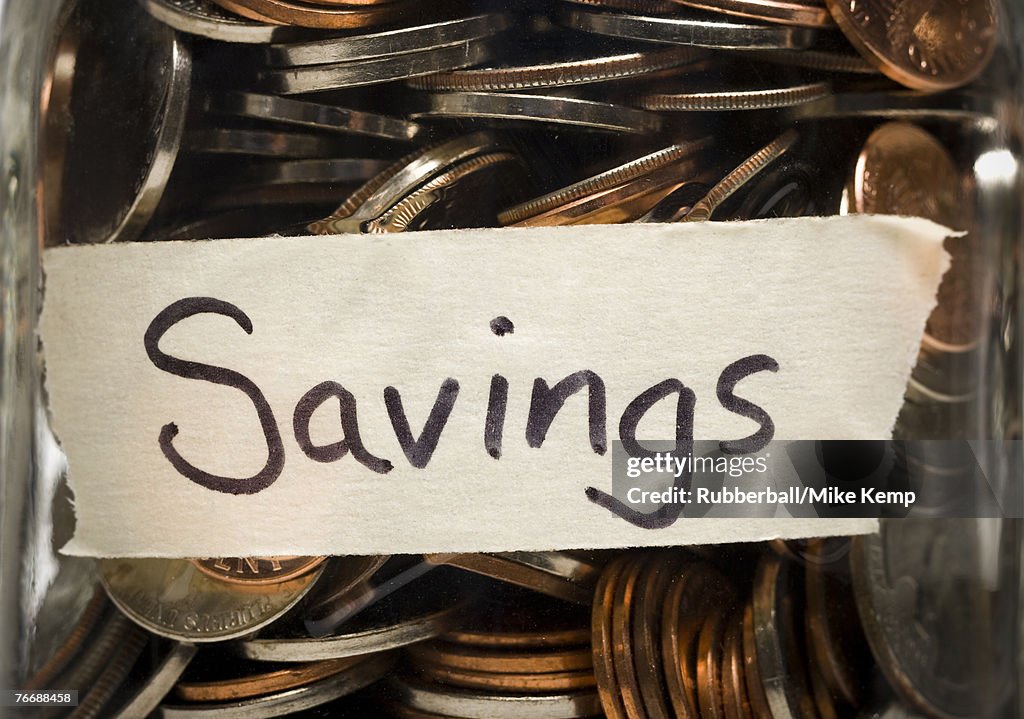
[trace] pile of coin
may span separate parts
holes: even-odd
[[[591,552],[326,558],[294,557],[192,560],[128,559],[100,561],[100,587],[58,649],[37,670],[26,686],[80,688],[82,700],[73,717],[282,717],[318,707],[327,716],[464,717],[776,717],[994,717],[1013,691],[1012,664],[996,632],[1012,623],[1013,603],[985,587],[978,571],[978,524],[962,520],[887,520],[879,535],[670,549]],[[571,596],[553,578],[576,587]]]
[[[412,3],[407,0],[142,0],[138,3],[70,2],[56,37],[43,99],[40,201],[47,244],[599,223],[708,221],[851,213],[917,214],[969,233],[946,243],[955,260],[939,292],[897,430],[900,437],[949,437],[975,424],[977,347],[985,310],[970,163],[988,147],[1002,109],[981,74],[999,72],[994,0],[935,3],[823,0],[544,0]],[[425,555],[421,557],[103,560],[99,587],[56,652],[39,659],[27,687],[81,689],[76,717],[306,716],[495,717],[972,717],[992,715],[1006,702],[1010,662],[993,661],[992,626],[1010,626],[982,600],[970,531],[935,523],[885,524],[879,537],[653,551]],[[900,460],[919,473],[953,472],[938,456],[903,456]],[[927,498],[939,510],[950,497]]]

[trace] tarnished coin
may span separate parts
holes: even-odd
[[[394,20],[408,9],[408,4],[400,2],[384,2],[361,5],[329,5],[287,0],[213,0],[219,5],[242,16],[256,21],[323,29],[353,29],[378,25]]]
[[[681,93],[654,93],[642,96],[638,104],[646,109],[661,111],[730,111],[767,109],[793,106],[826,96],[831,91],[827,82],[816,82],[784,87],[759,87],[752,89],[713,89]],[[720,82],[715,87],[722,87]]]
[[[612,611],[612,657],[617,685],[627,716],[633,719],[643,716],[643,700],[636,671],[632,641],[632,625],[638,582],[647,559],[644,553],[636,553],[629,558],[622,574],[618,578]]]
[[[806,28],[751,24],[711,20],[705,18],[646,16],[584,10],[583,9],[558,10],[555,17],[561,24],[578,30],[604,35],[645,41],[698,46],[719,49],[776,48],[783,49],[799,49],[812,45],[816,31]]]
[[[207,98],[205,105],[209,111],[285,124],[296,125],[334,132],[357,134],[403,141],[413,141],[424,129],[415,123],[400,118],[349,109],[341,107],[254,93],[229,92],[215,94]]]
[[[464,688],[500,693],[539,694],[585,690],[591,690],[597,685],[593,671],[523,672],[485,672],[428,663],[417,663],[416,668],[417,673],[436,682]]]
[[[438,118],[457,119],[485,119],[517,124],[527,122],[619,133],[642,134],[654,132],[660,128],[660,118],[645,111],[618,104],[553,95],[483,92],[449,92],[432,94],[427,98],[428,108],[411,114],[414,119]]]
[[[810,27],[830,27],[834,22],[828,11],[821,2],[811,0],[674,0],[682,4],[706,10],[740,16],[768,22]]]
[[[178,682],[174,687],[175,697],[190,702],[210,702],[235,701],[288,690],[306,685],[348,670],[367,658],[361,656],[305,663],[267,672],[263,667],[232,664],[227,666],[222,663],[217,678],[210,678],[208,673],[202,680],[186,679]]]
[[[680,563],[685,560],[682,555],[674,552],[653,555],[639,579],[635,604],[635,613],[632,624],[632,639],[635,670],[646,714],[651,719],[669,719],[672,715],[664,679],[664,664],[661,652],[661,624],[666,592],[671,582],[676,578]]]
[[[419,89],[438,91],[518,91],[539,88],[578,85],[637,77],[693,62],[701,57],[698,50],[681,47],[569,59],[542,64],[478,68],[445,72],[414,79],[409,82],[410,86]]]
[[[304,34],[301,30],[290,26],[245,20],[215,5],[213,0],[142,0],[143,5],[152,16],[178,31],[219,41],[255,44],[282,42],[299,38]]]
[[[627,716],[622,697],[619,691],[614,660],[613,613],[615,598],[622,576],[628,565],[628,559],[623,557],[614,560],[603,570],[596,585],[592,610],[592,640],[593,662],[597,685],[600,707],[608,719],[623,719]]]
[[[992,55],[996,39],[996,8],[993,0],[901,0],[826,0],[827,6],[846,37],[865,57],[890,78],[913,89],[932,91],[947,90],[967,83],[982,71]]]
[[[118,7],[101,0],[81,0],[69,22],[69,31],[78,33],[69,109],[70,117],[64,149],[63,178],[58,222],[49,229],[54,242],[89,243],[135,240],[153,214],[165,188],[178,151],[187,110],[191,78],[191,54],[171,29],[151,17],[135,2]],[[79,32],[79,26],[89,26],[89,32]],[[70,191],[88,186],[92,191]]]
[[[278,619],[310,590],[320,575],[322,567],[275,584],[261,584],[249,587],[216,579],[201,571],[190,560],[153,559],[103,559],[99,561],[101,579],[111,599],[128,617],[153,633],[173,639],[194,642],[218,641],[245,635]]]
[[[955,225],[960,214],[959,176],[947,151],[932,135],[910,123],[888,123],[876,129],[868,138],[858,158],[852,180],[854,201],[851,209],[857,213],[902,215],[924,217],[948,226]]]
[[[274,584],[301,576],[319,566],[325,561],[327,557],[283,556],[270,557],[227,557],[196,559],[191,560],[198,569],[212,577],[227,582],[248,585]]]
[[[374,33],[316,40],[302,43],[272,45],[265,49],[266,62],[272,66],[283,67],[340,63],[401,55],[461,44],[467,41],[498,34],[511,26],[513,20],[509,15],[492,13],[405,27]]]
[[[979,556],[977,525],[973,520],[904,519],[882,521],[879,534],[854,538],[851,564],[856,602],[867,639],[879,668],[904,700],[931,717],[970,717],[991,716],[992,702],[998,697],[1007,667],[995,665],[992,645],[994,631],[977,571]]]

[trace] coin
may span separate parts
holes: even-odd
[[[874,117],[928,121],[942,121],[985,132],[992,132],[998,127],[996,103],[989,97],[971,91],[949,92],[934,94],[905,90],[860,92],[854,91],[839,92],[820,99],[788,108],[785,113],[790,120],[807,119]]]
[[[327,158],[336,157],[342,153],[342,146],[337,138],[321,135],[221,128],[191,129],[185,138],[185,146],[188,151],[199,154],[231,154],[261,156],[283,158]]]
[[[275,94],[291,95],[378,84],[476,65],[489,60],[493,54],[493,47],[487,38],[478,38],[452,45],[438,47],[422,51],[341,63],[323,64],[267,70],[259,73],[259,83],[265,91]]]
[[[440,118],[461,119],[468,118],[498,120],[514,123],[536,122],[595,130],[633,134],[644,134],[656,131],[660,126],[660,118],[641,110],[617,104],[552,95],[473,92],[432,93],[427,99],[428,108],[411,114],[412,119]]]
[[[282,67],[329,64],[393,56],[430,50],[460,44],[470,40],[493,36],[509,28],[513,19],[507,14],[490,13],[420,25],[414,25],[381,32],[324,39],[300,43],[271,45],[265,49],[266,62],[271,66]]]
[[[602,572],[595,588],[592,616],[592,640],[593,662],[600,704],[607,719],[623,719],[627,716],[622,697],[619,691],[614,660],[613,611],[617,589],[622,576],[628,565],[628,560],[623,557],[612,561]]]
[[[235,178],[237,185],[228,193],[236,198],[235,204],[242,204],[247,198],[246,193],[240,192],[240,188],[253,188],[254,192],[249,197],[261,194],[264,202],[275,202],[275,196],[290,203],[313,197],[302,192],[294,198],[267,191],[268,188],[299,185],[332,185],[331,197],[336,200],[339,194],[336,186],[365,182],[388,167],[387,161],[355,158],[338,159],[312,159],[272,162],[264,164],[251,164],[243,171],[238,173]]]
[[[219,41],[258,44],[293,40],[302,35],[302,31],[289,26],[244,20],[216,6],[212,0],[142,0],[144,8],[155,18],[178,31]]]
[[[191,80],[191,54],[171,29],[151,17],[134,2],[118,8],[100,0],[81,0],[68,24],[77,28],[88,20],[91,30],[78,36],[70,101],[70,115],[64,147],[64,163],[59,219],[48,231],[55,242],[90,243],[134,240],[139,236],[155,210],[166,185],[177,154],[184,125]],[[69,191],[73,188],[92,187],[90,192]],[[102,172],[103,182],[96,182],[97,172]]]
[[[504,225],[513,224],[554,209],[578,199],[616,187],[638,178],[654,170],[693,156],[711,145],[711,137],[691,142],[672,145],[623,164],[555,191],[504,210],[498,216],[498,221]]]
[[[557,12],[555,17],[561,24],[578,30],[616,37],[656,42],[689,45],[719,49],[773,48],[786,49],[799,49],[809,46],[814,41],[815,31],[805,28],[750,24],[722,21],[710,21],[704,18],[646,16],[573,9]]]
[[[169,693],[198,651],[194,644],[176,641],[162,657],[153,671],[146,676],[144,682],[125,702],[114,716],[114,719],[147,719],[157,708],[161,700]]]
[[[799,137],[795,130],[789,129],[766,146],[748,158],[712,187],[704,198],[695,204],[683,219],[687,221],[705,221],[711,219],[719,205],[792,147]]]
[[[528,673],[563,672],[590,669],[594,666],[590,647],[550,651],[523,650],[509,651],[497,651],[465,647],[450,644],[424,643],[410,648],[408,654],[415,659],[441,666],[491,673]]]
[[[407,6],[399,1],[361,6],[330,6],[297,1],[279,0],[212,0],[219,5],[244,17],[261,22],[267,22],[323,29],[352,29],[377,25],[393,20],[406,10]]]
[[[317,707],[359,690],[382,678],[393,668],[395,657],[386,654],[364,660],[343,671],[303,686],[237,702],[209,702],[175,705],[164,704],[159,707],[157,716],[163,719],[190,719],[194,717],[215,717],[219,719],[261,719],[265,717],[275,717]]]
[[[389,693],[396,697],[397,701],[414,709],[444,716],[471,717],[482,719],[535,719],[550,718],[573,719],[594,716],[602,710],[596,694],[591,690],[553,694],[523,695],[489,694],[453,689],[433,684],[427,684],[408,678],[392,678],[388,685]]]
[[[1001,670],[992,664],[992,631],[977,574],[978,549],[976,524],[970,520],[901,519],[881,522],[879,534],[854,538],[851,560],[854,593],[864,631],[879,668],[902,699],[932,717],[965,717],[988,716]]]
[[[493,554],[436,554],[424,555],[430,562],[446,564],[526,588],[567,601],[579,604],[590,604],[598,568],[584,560],[565,553],[541,553],[517,552]]]
[[[611,81],[641,76],[661,70],[691,63],[701,57],[696,50],[682,47],[571,59],[536,65],[515,65],[503,67],[487,67],[438,73],[410,80],[408,85],[418,89],[438,91],[514,91]]]
[[[22,689],[27,691],[41,689],[52,685],[51,682],[81,653],[88,638],[95,630],[99,623],[111,607],[105,592],[98,585],[94,590],[93,595],[61,645],[22,685]]]
[[[949,226],[955,224],[960,213],[959,176],[947,151],[933,136],[916,126],[906,123],[885,123],[870,134],[858,157],[853,178],[853,212],[870,214],[889,214],[924,217]]]
[[[276,557],[222,557],[191,560],[198,569],[216,579],[227,582],[248,585],[275,584],[304,575],[322,564],[327,557],[278,556]]]
[[[787,717],[811,719],[815,714],[813,700],[801,660],[799,629],[800,608],[797,604],[798,598],[797,566],[773,555],[765,555],[760,561],[754,583],[752,617],[758,668],[767,703],[774,718]]]
[[[829,94],[829,84],[824,81],[784,87],[759,88],[746,90],[734,89],[679,93],[655,93],[644,95],[639,99],[638,104],[645,109],[661,111],[722,111],[755,110],[787,107],[811,101]]]
[[[348,670],[360,662],[365,661],[365,657],[351,657],[340,659],[311,662],[273,671],[251,671],[243,674],[240,667],[234,666],[227,669],[232,676],[228,678],[199,681],[179,681],[174,688],[175,695],[180,699],[191,702],[211,702],[234,701],[287,690],[302,686]]]
[[[753,620],[753,606],[749,601],[744,608],[742,619],[742,640],[744,663],[744,679],[751,710],[755,719],[773,719],[772,711],[768,704],[764,688],[763,678],[760,671]]]
[[[676,576],[682,556],[675,553],[666,553],[653,556],[639,579],[632,628],[632,642],[634,654],[634,665],[646,715],[652,719],[668,719],[672,714],[668,702],[661,651],[661,616],[667,589]]]
[[[95,679],[82,686],[83,694],[77,706],[69,715],[69,719],[93,719],[106,715],[107,708],[114,696],[119,690],[141,654],[149,639],[149,635],[133,624],[118,643]]]
[[[286,124],[291,124],[334,132],[349,133],[402,141],[413,141],[424,129],[415,123],[399,118],[354,110],[341,107],[253,93],[229,92],[216,94],[208,97],[205,106],[208,111]]]
[[[830,27],[834,22],[827,9],[819,2],[812,0],[796,1],[788,0],[674,0],[682,4],[706,10],[740,16],[768,22],[810,27]]]
[[[192,562],[186,560],[154,559],[104,559],[99,561],[101,579],[110,597],[120,610],[141,626],[156,634],[178,640],[197,642],[218,641],[248,634],[280,617],[307,593],[319,577],[322,569],[315,569],[297,577],[273,584],[248,587],[215,579],[200,571]]]
[[[777,64],[788,65],[826,72],[871,75],[877,74],[877,69],[860,56],[849,52],[810,49],[798,50],[762,50],[753,49],[742,51],[742,57],[751,58]]]
[[[596,680],[592,671],[584,671],[500,673],[478,671],[428,663],[421,663],[416,666],[417,673],[436,682],[466,688],[497,692],[512,692],[524,694],[566,692],[595,688]]]
[[[638,554],[629,559],[623,572],[618,578],[612,611],[612,657],[617,685],[627,717],[635,719],[644,715],[643,701],[634,662],[632,642],[632,632],[633,610],[638,580],[648,558],[643,554]]]
[[[954,2],[933,2],[929,0],[906,0],[902,2],[887,0],[826,0],[826,4],[845,36],[865,57],[890,78],[910,88],[928,91],[947,90],[967,83],[982,71],[992,55],[996,38],[996,10],[993,0],[965,0]]]

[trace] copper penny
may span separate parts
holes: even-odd
[[[698,704],[703,718],[710,719],[725,719],[723,703],[723,678],[721,673],[725,626],[727,618],[725,610],[720,606],[712,609],[711,614],[705,618],[699,634],[697,658],[697,676]]]
[[[650,719],[669,719],[672,715],[668,700],[664,677],[660,637],[661,616],[667,590],[672,580],[678,576],[679,564],[683,560],[681,555],[665,553],[652,557],[640,579],[633,624],[633,641],[635,657],[635,668],[646,712]]]
[[[828,27],[833,25],[834,21],[825,7],[820,3],[812,0],[796,1],[764,0],[674,0],[681,4],[722,13],[782,24],[809,27]]]
[[[978,75],[989,61],[995,47],[997,18],[994,0],[826,0],[828,8],[847,39],[882,72],[892,79],[910,88],[927,91],[941,91],[965,84]]]
[[[410,648],[409,653],[413,658],[444,667],[491,673],[535,673],[592,670],[593,660],[591,649],[586,647],[564,651],[540,651],[524,652],[494,651],[441,643],[419,644]]]
[[[593,671],[492,673],[426,663],[417,665],[416,669],[424,676],[438,682],[467,688],[496,692],[534,693],[575,691],[595,688],[596,679]]]
[[[250,585],[273,584],[301,576],[319,566],[325,561],[327,557],[287,556],[274,557],[226,557],[193,559],[192,563],[205,574],[219,580],[231,583]]]
[[[759,665],[754,633],[752,604],[748,603],[744,609],[742,620],[742,637],[745,683],[752,716],[756,719],[772,719],[772,713],[767,701]]]
[[[630,719],[644,719],[646,715],[635,668],[631,629],[638,580],[648,557],[643,555],[635,556],[630,558],[617,586],[612,614],[613,659],[618,687],[627,715]]]
[[[592,641],[593,661],[599,699],[607,719],[625,719],[626,715],[625,708],[618,687],[613,655],[612,617],[617,586],[624,571],[628,565],[628,559],[624,557],[614,561],[606,567],[600,576],[595,591],[592,618]]]
[[[361,656],[307,663],[271,672],[262,672],[234,678],[199,682],[178,682],[175,686],[175,694],[180,698],[187,701],[203,702],[236,701],[295,688],[336,674],[346,670],[366,659]]]
[[[324,29],[351,29],[372,26],[393,20],[406,9],[407,5],[400,3],[375,4],[360,6],[327,6],[295,1],[277,0],[212,0],[220,6],[241,16],[264,23],[291,25]]]

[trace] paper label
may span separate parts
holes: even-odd
[[[766,439],[880,439],[889,438],[941,276],[950,262],[941,244],[949,230],[924,220],[886,217],[844,217],[721,223],[423,232],[398,235],[279,238],[64,247],[45,251],[45,303],[40,327],[52,426],[67,456],[78,526],[66,552],[95,556],[221,556],[499,551],[685,544],[871,531],[870,519],[663,520],[653,529],[623,518],[610,506],[612,441],[715,439],[733,454],[763,450]]]

